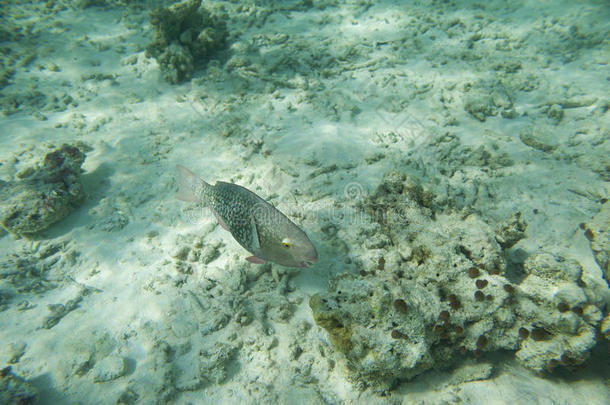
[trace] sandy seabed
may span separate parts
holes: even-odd
[[[204,6],[227,21],[227,45],[182,84],[164,82],[158,63],[144,54],[154,35],[148,14],[169,1],[56,1],[44,2],[3,1],[0,34],[3,65],[0,80],[0,179],[7,182],[20,178],[47,153],[65,143],[82,145],[87,150],[81,179],[86,198],[68,217],[39,233],[22,238],[5,231],[0,237],[0,365],[23,380],[23,391],[37,391],[40,404],[267,403],[305,404],[326,403],[605,404],[610,395],[608,342],[600,331],[591,359],[576,368],[560,367],[538,373],[523,367],[510,350],[484,351],[478,359],[471,352],[444,368],[441,363],[412,378],[382,388],[361,377],[314,318],[308,301],[341,274],[392,270],[391,256],[396,243],[361,237],[371,219],[361,209],[391,171],[402,173],[425,189],[435,215],[476,216],[493,228],[518,210],[528,227],[523,238],[504,252],[507,268],[519,269],[527,256],[542,250],[579,262],[583,280],[604,317],[610,293],[583,226],[601,213],[610,190],[609,7],[606,1],[429,2],[373,1],[208,1]],[[176,164],[185,165],[208,181],[232,181],[256,192],[298,222],[317,246],[320,259],[312,269],[295,269],[246,263],[247,253],[215,221],[210,212],[176,201]]]

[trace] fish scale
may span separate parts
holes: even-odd
[[[252,216],[252,209],[258,202],[258,197],[243,187],[233,184],[222,182],[217,182],[215,186],[209,186],[210,190],[204,198],[209,198],[209,205],[223,220],[235,238],[243,247],[252,252],[257,247],[253,239],[253,232],[250,219]]]

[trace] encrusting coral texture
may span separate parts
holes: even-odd
[[[526,225],[517,213],[494,229],[472,213],[444,213],[436,208],[428,193],[411,177],[390,171],[374,194],[363,203],[371,218],[353,242],[366,245],[371,230],[384,236],[370,249],[380,257],[375,265],[357,275],[344,273],[331,282],[328,292],[312,295],[310,305],[316,323],[327,331],[335,350],[342,353],[355,379],[383,389],[399,381],[411,378],[429,369],[449,367],[463,356],[481,356],[484,352],[502,349],[515,351],[517,359],[529,368],[538,371],[550,371],[557,366],[571,366],[583,363],[596,343],[595,330],[602,318],[601,303],[581,280],[582,268],[577,262],[547,252],[535,252],[525,260],[522,282],[511,282],[505,273],[505,253],[502,246],[511,246],[524,237]]]

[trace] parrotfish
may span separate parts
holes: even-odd
[[[276,208],[251,191],[241,186],[235,184],[218,181],[212,186],[183,166],[177,165],[179,176],[179,191],[176,196],[179,200],[196,203],[210,208],[221,226],[230,232],[236,241],[245,249],[254,255],[245,258],[249,262],[261,264],[267,261],[290,267],[310,267],[316,262],[318,257],[316,249],[304,231]]]

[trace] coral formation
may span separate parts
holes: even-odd
[[[201,0],[184,0],[165,9],[160,9],[151,13],[151,23],[154,28],[154,41],[146,47],[146,57],[154,57],[159,64],[163,76],[168,82],[175,84],[190,79],[194,71],[206,63],[212,54],[224,46],[227,35],[226,22],[221,18],[210,14],[201,4]]]
[[[0,189],[0,225],[9,232],[20,235],[25,235],[38,232],[61,220],[70,214],[80,203],[85,197],[80,179],[81,167],[86,155],[79,147],[65,144],[59,148],[47,154],[42,163],[35,167],[22,171],[19,175],[20,179],[3,183]]]
[[[380,229],[393,244],[370,250],[385,258],[384,270],[377,268],[374,258],[363,264],[364,273],[339,275],[330,285],[328,292],[312,295],[310,304],[316,324],[327,330],[336,351],[342,353],[354,378],[384,389],[401,380],[411,378],[431,368],[446,367],[470,352],[477,358],[485,352],[502,349],[516,351],[516,356],[526,367],[538,371],[549,371],[557,365],[571,366],[583,363],[596,343],[595,330],[602,318],[601,303],[581,279],[582,269],[577,262],[545,252],[533,253],[524,263],[525,278],[518,284],[511,283],[503,274],[505,266],[504,254],[498,239],[507,247],[523,236],[525,225],[516,214],[508,220],[518,231],[510,237],[499,237],[493,229],[474,214],[449,215],[440,211],[433,212],[422,204],[403,182],[414,183],[409,177],[388,173],[375,193],[364,204],[370,212],[385,213],[374,217],[381,225]],[[385,220],[400,208],[400,226],[392,226],[398,222]],[[581,308],[581,312],[563,311],[565,305]],[[366,238],[366,232],[360,232],[356,238]],[[371,268],[375,268],[374,276],[369,275]]]

